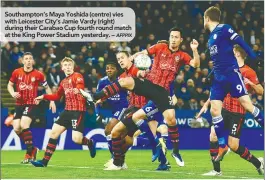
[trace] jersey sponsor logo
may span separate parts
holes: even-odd
[[[26,89],[31,90],[33,89],[33,86],[32,85],[28,85],[23,82],[22,81],[19,85],[19,89],[22,90],[28,90]]]
[[[210,55],[212,56],[218,54],[218,52],[217,45],[214,45],[209,48],[210,50]]]
[[[74,94],[78,94],[79,92],[80,91],[76,88],[65,88],[64,91],[65,89],[65,94],[74,93]]]
[[[164,54],[161,54],[162,57],[166,57],[168,55]]]

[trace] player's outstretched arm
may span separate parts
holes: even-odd
[[[131,61],[132,60],[137,57],[137,56],[141,54],[148,55],[148,51],[146,50],[142,50],[144,51],[138,52],[130,56]]]
[[[190,46],[193,52],[193,59],[191,60],[189,65],[195,68],[200,67],[200,57],[197,49],[199,45],[198,41],[194,39],[193,39],[190,44]]]
[[[20,93],[19,92],[15,92],[14,89],[14,83],[10,81],[9,82],[7,86],[7,89],[11,96],[16,99],[21,97]]]

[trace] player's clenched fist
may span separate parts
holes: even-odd
[[[199,44],[197,40],[193,39],[190,44],[190,46],[192,50],[196,50],[198,48]]]

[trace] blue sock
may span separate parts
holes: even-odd
[[[222,143],[222,140],[224,140],[225,132],[224,125],[224,121],[222,116],[220,115],[221,116],[213,117],[212,122],[213,120],[214,128],[219,142],[219,138]],[[225,147],[225,144],[219,143],[220,148],[221,147]]]
[[[261,127],[264,127],[264,116],[260,110],[256,107],[254,106],[253,112],[252,113],[254,117],[254,119],[258,122]]]
[[[164,153],[163,153],[162,149],[159,150],[161,151],[160,154],[159,159],[161,163],[162,164],[166,164],[167,160]]]
[[[143,137],[139,137],[138,135],[137,140],[137,146],[145,147],[149,145],[150,143],[149,144],[149,139]]]
[[[167,144],[168,138],[168,134],[162,134],[161,136],[164,140],[165,144]]]
[[[148,125],[146,121],[142,120],[139,120],[136,124],[136,126],[142,131],[140,132],[145,132],[145,134],[149,140],[151,145],[152,149],[155,149],[158,143],[158,140],[156,140]]]
[[[109,136],[106,136],[107,141],[109,150],[111,155],[111,158],[113,158],[112,146],[112,142],[111,135],[107,135]]]

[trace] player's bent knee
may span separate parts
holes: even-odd
[[[169,110],[166,110],[163,114],[164,117],[167,123],[167,124],[171,126],[176,125],[176,123],[175,114],[170,112]]]
[[[132,119],[135,123],[136,122],[139,120],[147,118],[146,117],[146,116],[145,112],[141,109],[139,110],[134,113],[133,114]]]
[[[125,77],[127,78],[123,78],[119,79],[119,83],[121,87],[126,89],[131,90],[134,88],[134,81],[132,77]]]
[[[50,138],[55,139],[57,139],[60,135],[61,134],[55,131],[51,131],[50,136]]]
[[[239,144],[239,140],[240,139],[236,138],[230,136],[228,139],[228,145],[233,152],[236,152],[238,150]]]

